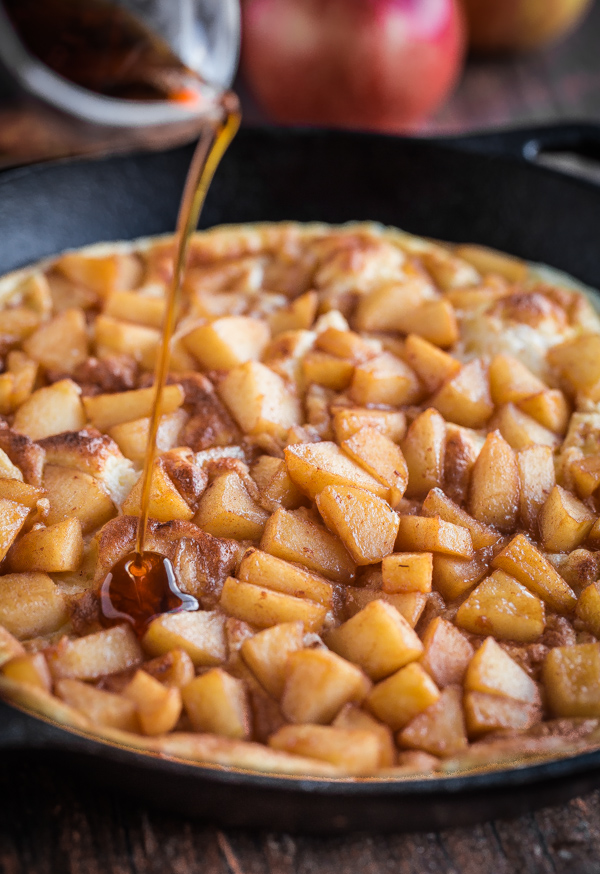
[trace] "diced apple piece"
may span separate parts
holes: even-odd
[[[333,425],[337,441],[340,445],[354,434],[363,428],[376,429],[393,442],[397,443],[404,437],[406,430],[406,417],[402,411],[380,410],[355,407],[335,411],[333,417]]]
[[[501,531],[510,531],[514,529],[519,509],[520,487],[518,468],[514,452],[498,431],[489,434],[473,468],[469,500],[469,512],[479,521],[497,528]]]
[[[100,485],[97,479],[89,474],[72,468],[53,465],[45,465],[42,483],[50,502],[50,507],[46,521],[50,525],[57,524],[66,517],[75,517],[79,522],[84,534],[100,527],[116,515],[117,510],[111,499]]]
[[[446,601],[452,601],[460,598],[486,575],[489,568],[490,558],[488,550],[478,550],[469,560],[446,555],[437,554],[433,556],[433,585]]]
[[[68,610],[65,598],[51,578],[43,573],[13,573],[0,576],[0,622],[11,634],[20,639],[25,639],[54,632],[66,622],[68,615]]]
[[[193,679],[195,674],[193,662],[187,653],[181,649],[175,649],[144,663],[144,670],[165,686],[181,688]]]
[[[149,503],[149,517],[162,522],[168,522],[175,519],[190,521],[194,515],[193,511],[183,498],[166,471],[163,461],[159,458],[154,462]],[[122,504],[123,514],[136,516],[140,514],[142,491],[142,477],[140,477]]]
[[[9,549],[16,539],[29,514],[29,508],[12,500],[0,498],[0,560],[4,559]]]
[[[16,479],[9,479],[2,477],[0,480],[0,499],[11,501],[26,507],[31,510],[37,509],[40,501],[44,499],[45,493],[43,489]],[[5,511],[0,503],[0,518],[6,518]]]
[[[130,625],[120,625],[71,640],[64,636],[56,645],[44,650],[53,679],[71,678],[85,680],[94,680],[103,676],[121,672],[141,664],[143,658],[142,649]]]
[[[454,254],[470,264],[483,276],[488,274],[497,275],[512,283],[520,282],[527,277],[529,269],[526,263],[514,257],[483,246],[471,244],[464,244],[459,246],[454,250]]]
[[[17,572],[65,572],[78,570],[82,562],[84,547],[81,524],[78,519],[72,517],[45,528],[36,528],[23,535],[13,547],[8,559],[11,570]]]
[[[535,703],[529,703],[498,695],[474,691],[469,691],[464,697],[464,710],[466,723],[469,736],[475,737],[494,731],[510,730],[525,731],[541,720],[540,706]]]
[[[483,580],[461,605],[456,615],[456,625],[472,633],[481,635],[492,634],[496,639],[513,641],[524,644],[536,642],[543,632],[545,625],[545,614],[543,602],[513,577],[500,570],[496,570],[490,576]]]
[[[305,722],[323,724],[330,723],[342,707],[350,701],[362,702],[370,687],[368,679],[359,668],[334,653],[324,649],[303,649],[289,654],[286,669],[286,676],[281,702],[281,708],[286,719],[293,723],[301,723]]]
[[[367,697],[366,705],[378,719],[390,726],[395,731],[402,729],[415,717],[437,701],[440,696],[440,692],[431,678],[418,663],[412,662],[376,685]]]
[[[185,338],[185,345],[205,370],[230,370],[248,361],[256,361],[260,359],[263,351],[270,338],[269,328],[264,320],[242,316],[226,316],[194,329]]]
[[[332,723],[332,727],[345,729],[367,731],[376,733],[379,743],[379,767],[384,768],[394,766],[396,759],[396,753],[393,735],[388,726],[384,725],[368,713],[355,704],[349,703],[342,708]]]
[[[12,350],[7,357],[7,363],[8,371],[5,375],[11,378],[10,411],[13,411],[23,404],[31,395],[34,387],[38,372],[38,363],[26,355],[18,350]]]
[[[160,656],[174,649],[183,650],[191,659],[195,666],[216,666],[222,664],[227,659],[227,647],[225,629],[225,617],[217,611],[198,611],[164,614],[152,620],[142,640],[143,649],[151,656]]]
[[[49,321],[42,324],[23,344],[23,349],[29,357],[40,363],[47,369],[54,369],[64,373],[71,373],[88,358],[88,338],[85,317],[83,311],[78,308],[71,308],[64,311]]]
[[[313,499],[327,486],[347,486],[365,489],[384,499],[388,496],[389,490],[344,453],[335,443],[324,441],[319,443],[309,444],[295,444],[285,449],[285,458],[290,478],[301,490]]]
[[[444,480],[443,489],[450,499],[461,505],[467,502],[472,470],[486,438],[478,432],[452,423],[446,423],[446,447],[444,463]]]
[[[284,459],[263,455],[258,460],[252,468],[251,473],[260,490],[264,505],[276,510],[276,505],[288,509],[298,508],[305,500],[304,495],[292,481],[288,473],[287,466]]]
[[[49,386],[38,389],[22,404],[16,412],[13,424],[13,430],[26,435],[32,440],[36,440],[67,431],[78,431],[85,426],[87,419],[80,397],[80,387],[70,379],[64,379]]]
[[[548,361],[558,372],[568,387],[574,394],[580,392],[585,395],[595,388],[600,381],[600,335],[593,333],[579,335],[560,344],[551,347],[547,355]]]
[[[473,557],[473,546],[470,532],[461,526],[446,522],[438,517],[431,518],[422,516],[400,516],[398,535],[396,539],[396,551],[421,551],[439,553],[446,555],[468,558]]]
[[[320,385],[335,391],[341,391],[347,388],[353,378],[354,366],[352,362],[321,351],[309,351],[305,356],[302,362],[302,371],[306,385],[315,384]]]
[[[541,509],[539,514],[538,521],[542,542],[546,550],[553,553],[562,552],[569,552],[577,548],[588,535],[595,521],[595,517],[582,502],[559,485],[555,485]]]
[[[491,427],[498,429],[504,438],[514,450],[521,450],[529,446],[538,445],[544,445],[556,449],[561,442],[559,436],[543,426],[512,403],[508,403],[499,408],[492,420]]]
[[[542,670],[542,678],[550,711],[555,717],[600,717],[600,643],[589,643],[568,646],[553,647],[547,655]]]
[[[407,497],[423,497],[430,489],[442,484],[444,475],[444,462],[446,439],[446,426],[444,420],[436,410],[428,409],[417,417],[410,426],[406,436],[402,443],[402,449],[408,470],[408,486],[406,490]]]
[[[423,552],[419,553],[394,553],[383,558],[382,565],[382,590],[387,593],[418,592],[427,593],[431,591],[432,585],[433,561],[432,553]]]
[[[37,687],[49,693],[52,688],[52,680],[48,666],[45,657],[42,652],[24,654],[14,658],[4,665],[2,672],[4,676],[16,682]]]
[[[250,734],[250,710],[244,683],[239,679],[233,677],[221,668],[215,668],[197,677],[181,691],[186,712],[195,730],[202,732],[208,732],[221,736],[237,739],[247,739]]]
[[[576,608],[576,615],[585,625],[595,637],[600,638],[600,590],[598,582],[593,582],[582,591],[579,597]]]
[[[0,483],[4,491],[8,490],[7,494],[1,496],[19,502],[17,497],[12,497],[10,491],[15,488],[14,485],[15,481],[19,485],[25,485],[23,482],[23,474],[19,468],[12,463],[5,451],[0,449]],[[43,493],[39,493],[38,498],[43,496]],[[14,494],[21,494],[18,490]],[[35,507],[35,502],[30,505]]]
[[[592,455],[573,461],[570,466],[570,471],[578,494],[580,498],[589,498],[596,490],[600,484],[600,455]]]
[[[266,433],[278,437],[284,437],[289,428],[301,422],[299,400],[289,391],[281,377],[260,362],[250,361],[231,370],[219,386],[219,392],[224,402],[244,432],[248,434],[257,434]]]
[[[459,333],[455,310],[448,299],[439,299],[424,302],[418,306],[407,311],[401,315],[395,320],[393,329],[408,334],[416,334],[438,347],[448,348],[454,345],[459,339]]]
[[[312,325],[316,316],[318,305],[318,294],[314,291],[309,291],[293,300],[286,306],[276,310],[267,317],[273,337],[288,330],[308,330]]]
[[[373,680],[379,680],[418,658],[422,652],[423,648],[420,640],[406,620],[394,607],[382,600],[373,600],[362,610],[346,622],[328,633],[325,638],[328,647],[347,660],[359,665]]]
[[[141,418],[150,416],[155,396],[155,387],[150,387],[136,390],[91,396],[84,398],[84,405],[88,416],[92,424],[101,431],[107,431],[114,426],[126,422],[131,422]],[[171,413],[180,407],[184,399],[184,391],[179,384],[164,386],[160,405],[161,415]]]
[[[431,284],[420,275],[405,279],[402,283],[394,282],[384,283],[360,298],[354,318],[354,325],[358,331],[397,331],[399,322],[406,314],[432,295]]]
[[[119,729],[125,731],[135,732],[139,731],[139,724],[137,716],[135,703],[119,695],[96,688],[77,679],[60,679],[56,685],[56,692],[59,698],[88,717],[93,725]]]
[[[238,473],[233,470],[220,475],[211,483],[202,496],[194,520],[203,530],[216,537],[223,537],[244,540],[259,540],[270,515],[252,499]]]
[[[327,611],[326,607],[313,601],[274,591],[229,577],[225,582],[220,599],[220,606],[224,612],[259,628],[265,628],[285,622],[302,621],[307,630],[319,632],[322,628]]]
[[[514,577],[536,595],[546,602],[550,608],[560,613],[570,612],[575,606],[576,598],[573,592],[567,584],[541,552],[522,534],[517,534],[510,542],[492,561],[492,566],[503,570]]]
[[[473,647],[462,633],[450,621],[437,617],[429,623],[423,636],[423,642],[424,650],[419,663],[431,676],[439,688],[444,688],[451,685],[462,684],[468,665],[474,653]]]
[[[142,266],[136,255],[120,253],[102,256],[85,255],[78,252],[70,252],[63,255],[52,266],[74,283],[84,285],[102,296],[116,289],[128,289],[136,287],[141,277]]]
[[[245,640],[240,649],[242,657],[266,691],[276,699],[280,698],[284,687],[287,658],[290,653],[302,649],[303,645],[304,629],[302,622],[290,622],[273,626],[262,631]]]
[[[242,581],[292,595],[299,598],[306,598],[329,607],[333,605],[333,588],[330,582],[302,568],[260,550],[250,549],[245,553],[238,570],[238,578]]]
[[[0,667],[15,658],[23,656],[26,654],[24,647],[4,626],[0,625]]]
[[[41,322],[40,315],[27,307],[20,306],[4,308],[0,313],[0,334],[22,340],[33,332]]]
[[[392,552],[398,530],[399,518],[384,500],[363,489],[338,485],[325,487],[316,497],[317,507],[328,527],[338,535],[357,565],[373,564]]]
[[[521,486],[520,493],[520,515],[523,525],[531,532],[536,531],[538,516],[541,508],[555,485],[555,472],[553,454],[550,446],[530,446],[518,452],[517,457],[518,472]]]
[[[590,531],[588,537],[591,546],[597,549],[600,545],[600,517],[595,522]]]
[[[562,391],[555,389],[546,389],[540,392],[522,400],[518,404],[519,408],[540,423],[544,427],[561,436],[565,434],[569,422],[570,412],[568,403]]]
[[[415,627],[427,603],[427,595],[419,592],[393,593],[387,593],[381,590],[347,586],[344,593],[345,597],[345,609],[346,615],[351,616],[355,615],[373,601],[380,599],[392,605],[407,621],[411,628]]]
[[[421,389],[416,375],[409,366],[392,354],[384,352],[372,359],[355,367],[350,393],[354,402],[361,405],[368,404],[385,404],[396,406],[415,402],[421,394]]]
[[[141,466],[144,461],[148,451],[148,445],[149,417],[143,417],[129,422],[123,422],[108,429],[108,433],[117,444],[123,455]],[[188,419],[187,413],[181,408],[170,413],[161,416],[159,423],[156,441],[157,454],[163,453],[180,445],[180,434]]]
[[[492,637],[488,637],[476,652],[468,666],[464,682],[465,692],[482,692],[494,695],[503,696],[530,704],[540,704],[540,695],[537,685],[528,675],[496,642]]]
[[[105,315],[118,319],[158,329],[162,328],[166,306],[166,298],[125,290],[116,290],[108,294],[103,311]]]
[[[560,575],[574,591],[575,593],[580,594],[586,586],[600,577],[600,553],[581,548],[567,555],[561,554],[552,556],[552,561],[555,567],[559,571]]]
[[[175,687],[168,688],[143,670],[138,670],[122,692],[123,696],[135,704],[141,729],[145,735],[159,735],[173,730],[179,719],[182,707],[181,691]]]
[[[161,335],[158,329],[132,323],[101,314],[96,319],[94,324],[96,351],[97,355],[101,358],[113,353],[129,355],[147,369],[152,369],[155,362]]]
[[[345,773],[358,776],[371,774],[376,771],[380,763],[381,751],[379,735],[375,731],[318,725],[288,725],[281,728],[268,739],[269,746],[275,749],[301,756],[325,761],[342,768]]]
[[[494,531],[471,516],[457,505],[438,488],[434,488],[428,493],[422,506],[422,511],[424,515],[431,517],[437,516],[445,521],[461,526],[469,530],[475,550],[492,546],[499,541],[499,535]]]
[[[491,397],[495,405],[501,405],[509,403],[516,403],[530,396],[543,391],[548,388],[529,368],[518,359],[509,355],[499,354],[494,356],[490,364],[489,373]]]
[[[378,350],[376,345],[364,339],[356,332],[349,330],[344,330],[334,327],[329,327],[319,331],[315,343],[315,348],[342,359],[347,359],[354,364],[361,363],[376,356]],[[321,323],[320,319],[317,329]]]
[[[355,566],[343,544],[323,526],[317,524],[303,515],[280,509],[272,514],[265,527],[260,546],[262,550],[287,561],[300,563],[309,569],[337,582],[349,583],[355,575]]]
[[[404,495],[408,481],[408,470],[403,454],[399,447],[375,427],[363,427],[341,444],[344,451],[378,481],[390,489],[390,501],[394,507]]]
[[[423,750],[433,755],[446,757],[459,754],[465,751],[468,745],[462,703],[462,689],[456,686],[450,686],[441,692],[439,699],[414,718],[398,735],[398,742],[400,746]]]
[[[493,413],[493,404],[490,394],[488,376],[481,360],[476,359],[464,365],[457,374],[449,379],[439,390],[430,403],[440,412],[444,419],[469,428],[482,428]]]
[[[407,363],[415,372],[430,393],[437,391],[443,383],[457,374],[461,367],[460,362],[447,353],[443,351],[437,346],[417,334],[409,334],[406,340],[404,350],[404,356]]]

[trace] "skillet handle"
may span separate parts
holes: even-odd
[[[600,184],[600,125],[592,123],[568,123],[460,136],[444,139],[445,143],[469,151],[492,156],[507,156],[542,164],[567,173],[583,176]]]

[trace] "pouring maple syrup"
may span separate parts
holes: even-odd
[[[138,520],[135,552],[126,556],[116,563],[106,577],[101,588],[100,599],[102,623],[107,626],[127,620],[139,635],[143,634],[152,618],[159,614],[195,610],[199,607],[197,599],[179,590],[173,568],[168,558],[155,552],[146,551],[145,546],[156,444],[156,439],[161,411],[161,399],[169,369],[170,343],[174,328],[191,236],[195,229],[212,179],[222,157],[238,129],[241,118],[237,96],[232,92],[226,92],[220,102],[221,118],[207,127],[198,141],[187,176],[178,216],[176,235],[176,249],[173,274],[168,291],[161,340],[155,373],[155,391],[149,426],[148,445],[142,477],[141,505]]]

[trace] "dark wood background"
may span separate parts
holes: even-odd
[[[348,835],[332,837],[293,836],[265,831],[248,832],[225,830],[159,811],[89,784],[84,773],[74,776],[47,762],[38,754],[4,756],[0,772],[0,874],[200,874],[368,874],[521,874],[596,874],[600,869],[600,792],[559,807],[550,808],[508,822],[495,821],[469,828],[452,829],[437,833]]]
[[[269,832],[242,832],[230,831],[161,812],[90,784],[84,773],[73,775],[39,755],[3,752],[0,767],[0,874],[250,874],[343,874],[347,872],[419,874],[519,874],[597,874],[600,870],[600,792],[508,822],[495,821],[474,827],[434,833],[380,835],[376,834],[325,838],[297,837]],[[446,133],[570,119],[600,120],[600,6],[598,2],[581,28],[562,44],[535,55],[507,61],[470,61],[461,85],[448,104],[423,130],[430,133]],[[246,118],[251,121],[261,117],[246,94]]]

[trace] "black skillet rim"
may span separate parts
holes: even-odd
[[[325,795],[354,795],[364,799],[374,795],[402,797],[444,795],[448,798],[481,790],[526,788],[586,775],[591,779],[596,771],[600,780],[600,750],[582,751],[529,764],[525,762],[509,767],[500,766],[474,772],[414,779],[409,777],[371,778],[343,778],[301,777],[267,774],[211,764],[196,763],[145,752],[102,740],[62,725],[2,699],[2,703],[19,713],[23,719],[45,724],[45,729],[53,734],[59,732],[60,740],[48,737],[39,747],[97,756],[110,753],[107,757],[118,761],[137,762],[154,771],[192,776],[234,786],[241,780],[245,788],[284,789],[309,795],[317,793]],[[535,140],[541,129],[536,128],[523,131],[509,131],[506,136],[511,138],[511,148],[502,149],[502,133],[488,137],[482,136],[438,140],[413,138],[409,142],[418,145],[462,152],[474,151],[481,155],[498,157],[509,163],[522,164],[526,144]],[[0,175],[0,192],[4,185],[32,176],[38,179],[55,168],[88,163],[89,158],[60,160],[47,164],[7,170]],[[380,139],[388,142],[395,138],[368,134],[342,134],[363,141]],[[536,174],[556,178],[563,175],[552,169],[539,165],[531,168]],[[600,192],[596,186],[584,179],[570,178],[570,185]],[[282,140],[296,132],[266,129],[275,139]],[[300,130],[296,133],[326,138],[331,134],[327,131]],[[562,131],[562,125],[542,130],[544,135]],[[35,749],[36,743],[28,741],[12,746]],[[113,158],[107,157],[90,161],[108,165]],[[257,128],[256,133],[264,133],[266,128]],[[9,739],[6,748],[12,747]],[[116,156],[130,158],[137,156]]]

